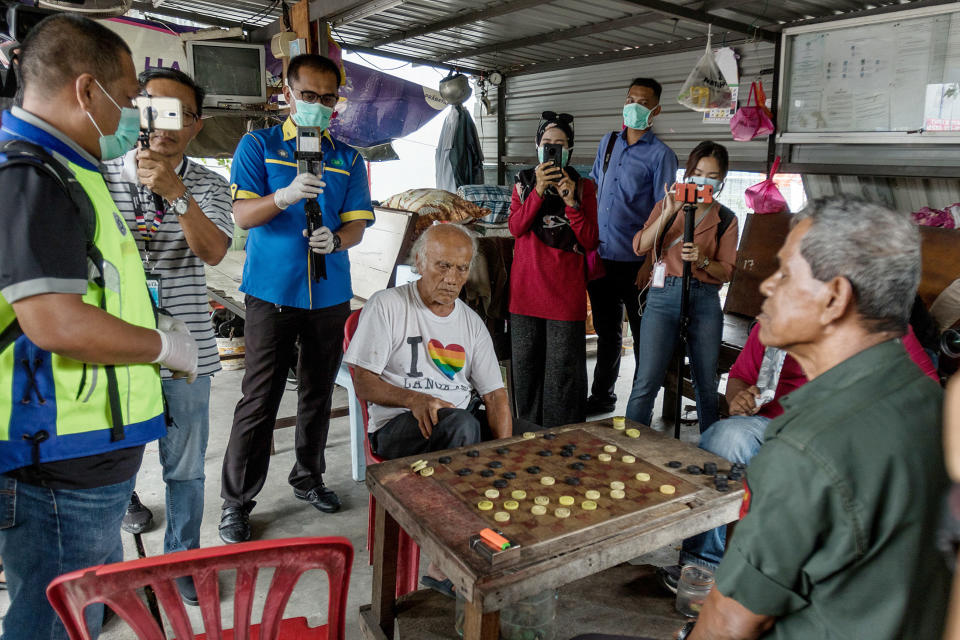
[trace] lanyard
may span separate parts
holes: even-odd
[[[131,193],[134,204],[134,215],[138,231],[144,242],[146,251],[147,242],[156,234],[163,220],[165,210],[161,208],[155,211],[152,222],[147,226],[143,203],[145,198],[148,202],[153,200],[153,194],[142,185],[135,185],[131,184]],[[186,172],[188,161],[184,157],[177,175],[182,179]],[[141,197],[146,194],[146,198]]]

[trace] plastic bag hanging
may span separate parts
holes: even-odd
[[[761,98],[763,94],[762,83],[752,82],[746,106],[740,107],[731,120],[730,126],[733,139],[737,141],[749,141],[757,137],[768,135],[774,132],[775,128],[768,110],[765,105],[765,98]]]
[[[680,104],[695,111],[704,112],[714,109],[732,109],[732,92],[715,59],[711,45],[712,27],[710,27],[705,52],[682,86],[677,99]]]
[[[779,168],[781,158],[777,156],[772,166],[768,177],[763,181],[747,188],[745,192],[745,201],[749,207],[759,214],[776,213],[789,211],[788,204],[776,185],[773,179]]]

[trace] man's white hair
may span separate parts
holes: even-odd
[[[414,244],[411,253],[415,257],[414,268],[414,272],[419,273],[416,264],[418,262],[425,263],[426,259],[428,240],[435,234],[437,229],[444,228],[454,229],[459,232],[471,242],[472,252],[470,264],[472,268],[478,252],[478,242],[477,235],[470,230],[459,224],[453,223],[439,223],[435,223],[423,231]]]

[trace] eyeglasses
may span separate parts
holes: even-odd
[[[566,113],[557,113],[553,111],[544,111],[541,115],[541,119],[548,122],[557,122],[565,124],[570,124],[574,119],[573,115]]]
[[[291,87],[291,89],[295,94],[299,94],[298,98],[310,104],[314,104],[318,102],[324,106],[331,108],[335,107],[339,99],[339,95],[334,93],[321,95],[309,90],[296,90]]]
[[[184,127],[188,127],[198,122],[202,118],[199,114],[192,112],[188,110],[182,110],[182,124]]]

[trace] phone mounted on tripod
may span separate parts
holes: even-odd
[[[322,131],[315,127],[303,127],[297,126],[297,142],[295,154],[298,175],[305,173],[310,173],[322,178],[324,167],[324,155],[321,149]],[[315,231],[323,226],[322,211],[317,198],[310,198],[305,201],[304,209],[307,221],[307,232],[310,237]],[[325,255],[310,251],[310,276],[313,281],[318,282],[322,279],[326,279],[326,272]]]

